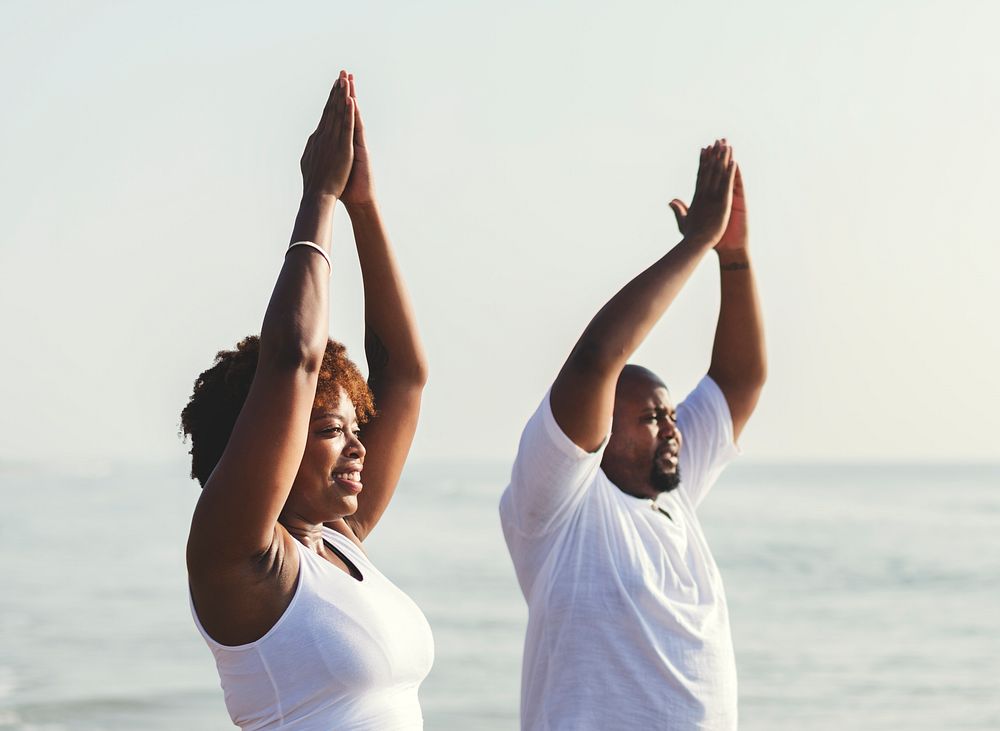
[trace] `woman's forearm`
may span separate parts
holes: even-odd
[[[321,246],[328,254],[330,250],[333,216],[337,198],[332,195],[320,193],[312,193],[307,191],[303,195],[293,227],[290,243],[301,241],[309,241]]]
[[[371,201],[347,206],[354,231],[363,279],[366,329],[366,353],[371,371],[398,381],[404,379],[422,384],[427,378],[427,362],[417,325],[413,306],[400,269],[386,231],[377,202]]]
[[[325,351],[328,334],[329,288],[330,271],[326,260],[311,247],[299,246],[287,250],[284,262],[267,308],[261,332],[261,357],[275,359],[287,365],[317,368]],[[334,210],[337,198],[332,195],[303,195],[290,242],[309,241],[316,244],[329,254]]]

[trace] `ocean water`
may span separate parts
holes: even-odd
[[[791,466],[736,464],[727,471],[701,509],[703,525],[727,585],[739,673],[742,730],[941,729],[1000,730],[1000,466],[827,465]],[[26,731],[231,729],[210,653],[191,624],[185,588],[183,546],[197,490],[180,462],[171,466],[116,468],[97,475],[60,475],[27,466],[0,469],[3,504],[0,526],[0,728]],[[516,730],[521,647],[526,613],[503,542],[495,507],[510,467],[504,464],[417,464],[407,471],[394,505],[369,541],[369,552],[380,568],[418,601],[434,629],[437,658],[421,695],[428,730]]]

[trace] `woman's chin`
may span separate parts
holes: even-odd
[[[351,516],[358,510],[358,500],[356,495],[347,495],[339,498],[337,502],[336,507],[338,514],[337,518]]]

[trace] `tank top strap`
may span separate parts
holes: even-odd
[[[366,554],[354,541],[335,530],[324,525],[322,529],[323,538],[343,553],[353,562],[357,563],[361,567],[377,571],[371,561]]]

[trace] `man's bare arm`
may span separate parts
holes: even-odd
[[[719,258],[721,285],[721,303],[709,374],[719,386],[726,398],[732,417],[734,438],[738,438],[755,407],[766,378],[766,351],[762,317],[748,242],[747,210],[741,171],[737,167],[735,175],[732,210],[726,231],[715,247]],[[679,228],[683,231],[685,226],[683,202],[674,201],[672,205],[677,215]]]
[[[554,382],[551,392],[551,407],[558,425],[575,444],[588,451],[595,451],[607,435],[613,409],[615,386],[622,368],[672,302],[706,253],[718,243],[727,227],[732,202],[735,168],[729,147],[722,142],[702,150],[694,198],[688,213],[684,239],[659,260],[628,283],[601,309],[586,328]]]

